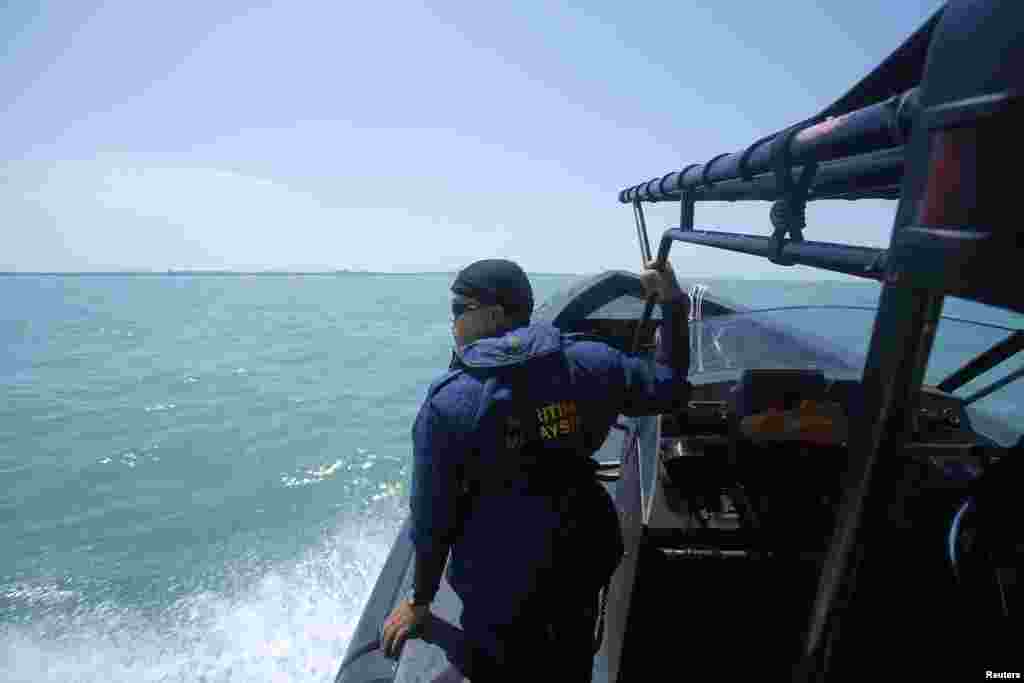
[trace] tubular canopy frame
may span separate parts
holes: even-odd
[[[803,265],[876,280],[882,279],[888,260],[886,250],[804,240],[804,206],[807,201],[826,199],[899,198],[904,167],[904,142],[918,113],[916,87],[880,102],[837,117],[818,115],[771,136],[759,139],[739,153],[718,155],[704,164],[691,164],[683,169],[621,191],[619,201],[633,205],[642,252],[648,261],[650,252],[642,206],[642,202],[680,201],[680,227],[664,232],[658,251],[658,264],[664,264],[672,241],[688,242],[760,256],[780,265]],[[719,231],[694,230],[694,209],[697,201],[761,200],[775,202],[770,213],[774,230],[771,238]],[[797,165],[803,167],[797,178],[793,174]]]
[[[783,180],[779,178],[778,160],[786,161],[785,167],[830,161],[834,164],[829,180],[861,185],[861,197],[895,198],[899,196],[898,189],[874,176],[884,169],[895,176],[897,183],[902,174],[903,159],[900,151],[918,112],[915,88],[883,102],[837,117],[815,117],[775,135],[760,139],[741,152],[718,155],[704,164],[692,164],[681,170],[620,191],[619,201],[627,204],[636,200],[652,202],[678,201],[683,193],[689,193],[697,201],[730,201],[748,199],[774,199],[784,194]],[[829,198],[830,184],[819,182],[810,187],[809,199]],[[887,152],[883,169],[871,163],[878,152]],[[720,184],[735,181],[723,191]],[[764,177],[754,187],[759,175]]]

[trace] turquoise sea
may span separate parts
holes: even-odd
[[[26,276],[0,277],[0,681],[144,681],[331,681],[406,509],[410,458],[409,428],[429,383],[447,367],[451,349],[448,304],[449,274],[393,275],[353,274],[341,276]],[[871,283],[708,281],[712,292],[751,307],[835,303],[871,306],[877,301],[878,287]],[[1006,333],[953,325],[942,340],[931,380]],[[861,352],[870,332],[870,315],[851,311],[807,323],[805,328]],[[1021,327],[1019,317],[950,299],[945,313]],[[1024,399],[1015,384],[989,400],[995,411],[1016,420]],[[532,276],[538,301],[571,282],[575,276]]]

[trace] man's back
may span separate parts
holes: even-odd
[[[452,419],[452,427],[481,450],[480,457],[505,457],[503,445],[515,446],[520,441],[549,450],[571,450],[584,457],[591,453],[580,453],[579,449],[597,450],[620,409],[624,375],[615,350],[603,343],[594,341],[578,341],[547,324],[541,323],[511,331],[502,336],[481,340],[463,350],[459,358],[459,369],[443,378],[429,400],[434,408]],[[509,432],[509,419],[527,422],[518,428],[529,431],[517,438]]]
[[[459,523],[454,535],[449,580],[464,602],[484,602],[492,619],[514,618],[526,596],[546,593],[545,587],[564,583],[557,577],[574,574],[576,585],[595,591],[617,564],[620,547],[618,520],[608,496],[593,477],[590,456],[601,446],[617,416],[671,405],[686,380],[662,366],[660,372],[649,360],[630,357],[599,341],[565,335],[548,324],[536,324],[466,346],[459,358],[461,367],[436,383],[414,430],[429,430],[432,442],[445,444],[444,450],[431,453],[431,463],[459,480],[459,487],[443,486],[432,492],[430,507],[437,512],[439,499],[454,493],[463,497],[448,510]],[[593,546],[582,558],[561,553],[557,575],[553,566],[564,526],[577,518],[584,518]],[[567,515],[562,494],[574,487],[588,494],[577,498],[576,509]]]
[[[592,452],[599,448],[619,413],[633,416],[668,411],[688,394],[685,370],[623,353],[601,341],[579,335],[566,335],[547,323],[538,323],[494,337],[480,340],[464,348],[459,355],[457,368],[434,383],[428,393],[428,402],[438,413],[451,421],[451,428],[470,441],[485,441],[501,431],[500,420],[516,409],[512,403],[533,408],[539,422],[537,435],[547,448],[560,449],[567,445],[566,436],[577,433],[585,435],[583,446]]]

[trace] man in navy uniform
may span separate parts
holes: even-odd
[[[566,336],[549,324],[530,324],[534,297],[526,274],[512,261],[490,259],[473,263],[459,273],[452,287],[453,333],[457,347],[450,372],[433,383],[413,427],[414,457],[411,498],[411,539],[415,547],[414,594],[395,609],[384,624],[382,645],[387,655],[396,657],[405,641],[424,622],[450,552],[448,581],[463,603],[461,623],[466,636],[468,659],[457,664],[475,683],[535,676],[540,661],[546,677],[557,669],[558,681],[591,681],[594,619],[600,587],[608,582],[623,553],[619,520],[611,499],[594,476],[593,453],[601,446],[618,415],[637,416],[681,410],[690,396],[687,301],[669,264],[659,272],[648,266],[641,278],[646,292],[658,296],[664,315],[656,361],[623,353],[597,340]]]

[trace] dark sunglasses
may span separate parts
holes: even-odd
[[[452,321],[453,322],[458,319],[467,312],[482,307],[478,303],[459,298],[454,298],[451,303]]]

